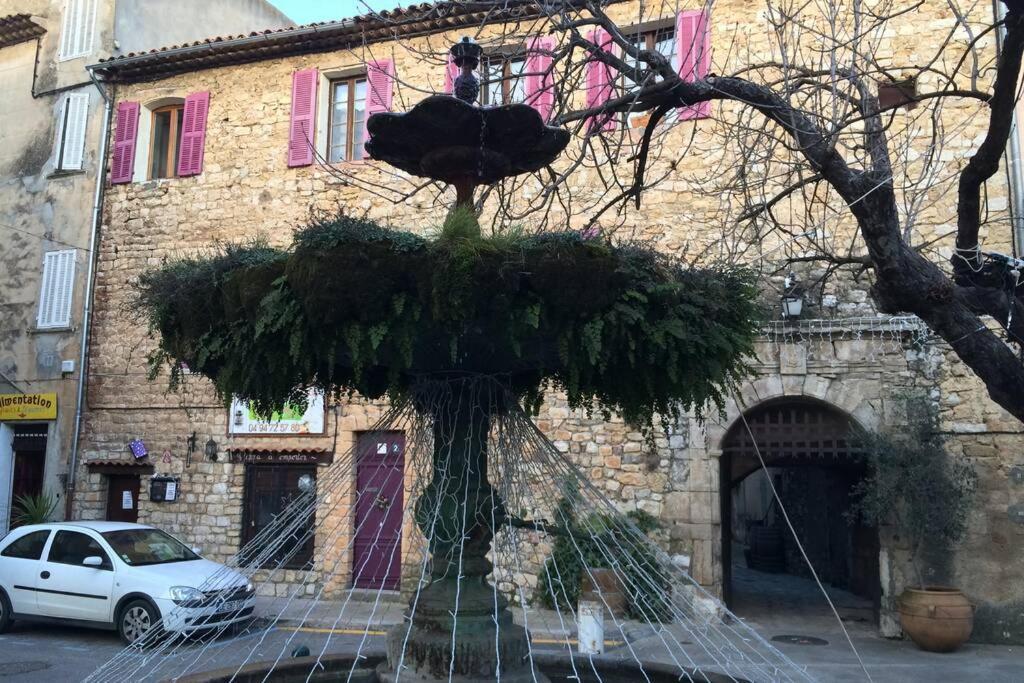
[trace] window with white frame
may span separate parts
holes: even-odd
[[[525,76],[526,64],[526,58],[524,54],[495,54],[485,56],[482,67],[481,103],[485,105],[497,106],[524,102],[526,98],[526,80]]]
[[[330,99],[327,158],[329,163],[358,160],[363,159],[364,149],[363,145],[366,123],[366,105],[368,81],[365,75],[330,80]]]
[[[75,249],[45,252],[37,325],[40,329],[69,327],[71,323],[71,311],[73,295],[76,251]]]
[[[66,93],[58,105],[56,134],[54,142],[55,169],[69,171],[82,169],[89,101],[89,95],[85,93]]]
[[[675,29],[671,19],[656,22],[631,30],[627,29],[626,33],[635,47],[639,50],[646,50],[659,53],[671,63],[674,69],[678,70],[677,44]],[[636,87],[640,73],[648,66],[627,53],[622,56],[624,61],[635,69],[633,73],[627,72],[623,74],[625,89]],[[628,116],[628,123],[630,128],[646,126],[651,114],[648,110],[642,112],[630,112]],[[671,119],[674,113],[670,111],[666,118]]]
[[[58,59],[67,60],[85,56],[92,52],[94,39],[98,0],[67,0],[64,11]]]

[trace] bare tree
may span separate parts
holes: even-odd
[[[694,240],[701,255],[750,263],[769,273],[801,263],[818,264],[820,276],[867,276],[876,307],[883,312],[916,314],[975,372],[995,402],[1024,422],[1024,365],[1013,348],[1024,343],[1024,290],[1019,279],[1021,262],[994,252],[979,240],[1010,244],[1010,211],[991,210],[986,198],[1011,134],[1024,46],[1024,1],[1004,0],[1005,16],[999,18],[988,0],[766,0],[753,25],[716,40],[711,73],[679,73],[682,54],[698,45],[677,45],[674,58],[637,40],[634,23],[682,9],[667,2],[639,5],[638,17],[627,17],[622,3],[568,0],[497,0],[445,3],[431,10],[439,19],[449,12],[477,12],[477,38],[485,47],[525,43],[528,36],[546,33],[557,35],[546,72],[558,86],[552,122],[570,128],[576,137],[564,159],[532,177],[520,177],[484,191],[477,201],[497,230],[517,222],[615,230],[659,186],[681,175],[687,159],[702,158],[704,176],[691,184],[691,191],[718,202],[713,239]],[[597,61],[615,75],[613,95],[589,107],[583,98],[588,68]],[[394,46],[443,67],[447,43],[437,35]],[[377,189],[401,202],[432,185],[405,179],[407,190],[394,177]],[[679,120],[678,109],[714,102],[714,116],[697,127]],[[436,87],[402,81],[409,103]],[[893,35],[903,35],[909,56],[899,58],[890,48]],[[704,7],[716,32],[716,3],[710,0]],[[601,124],[611,116],[621,123],[611,131]]]

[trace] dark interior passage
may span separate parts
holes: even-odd
[[[804,400],[785,400],[761,404],[732,426],[725,440],[721,462],[722,500],[723,585],[726,602],[739,613],[766,607],[796,611],[829,609],[772,494],[769,477],[784,504],[795,531],[822,583],[836,591],[832,598],[860,618],[875,618],[880,593],[878,532],[864,525],[849,513],[855,485],[865,475],[863,459],[850,438],[851,422],[844,414],[826,404]]]

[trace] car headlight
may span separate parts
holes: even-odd
[[[202,601],[204,597],[203,593],[195,588],[184,586],[172,586],[169,590],[169,594],[172,600],[177,604],[194,603],[198,603]]]

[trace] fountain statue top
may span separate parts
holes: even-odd
[[[567,146],[570,136],[567,130],[546,125],[537,110],[525,103],[482,108],[475,103],[481,86],[473,71],[480,63],[481,46],[469,38],[464,38],[450,48],[451,60],[461,70],[453,85],[454,95],[434,95],[423,100],[404,113],[377,113],[368,118],[367,127],[370,137],[365,146],[370,158],[387,163],[413,175],[430,178],[455,185],[459,194],[458,203],[471,203],[472,191],[477,185],[495,183],[505,178],[539,170],[552,162]]]

